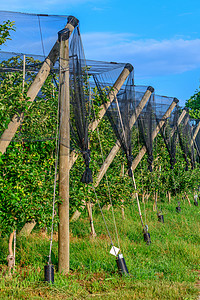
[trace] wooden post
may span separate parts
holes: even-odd
[[[111,91],[108,95],[108,100],[110,100],[106,103],[106,107],[103,103],[103,105],[101,105],[99,114],[98,119],[97,119],[93,122],[89,124],[89,130],[93,132],[97,127],[101,119],[102,119],[110,105],[115,98],[120,89],[130,73],[133,69],[132,65],[128,64],[126,64],[123,70],[117,79],[113,86]],[[70,170],[73,165],[78,157],[78,154],[74,151],[72,151],[70,155]]]
[[[133,69],[132,64],[131,66],[128,62],[119,76],[113,86],[112,90],[108,95],[108,97],[109,101],[107,102],[106,107],[105,107],[104,103],[100,108],[100,113],[98,119],[99,120],[96,120],[89,125],[89,129],[92,131],[94,131],[97,127],[100,121],[103,117],[105,115],[106,111],[112,102],[115,98],[120,89],[130,73]],[[78,154],[74,151],[72,151],[70,155],[70,169],[78,158]],[[71,220],[78,219],[77,216],[79,217],[81,215],[76,210],[72,216]]]
[[[58,205],[59,217],[58,244],[58,268],[59,272],[63,272],[66,275],[69,271],[69,175],[70,167],[69,169],[70,147],[70,104],[69,81],[69,39],[70,35],[74,28],[78,25],[78,21],[76,18],[72,17],[70,26],[66,29],[61,30],[58,34],[58,38],[60,43],[60,76],[59,80],[60,84],[60,133],[59,156],[59,195],[62,202]]]
[[[49,74],[57,59],[59,55],[59,43],[57,40],[41,67],[33,82],[30,86],[27,93],[27,97],[29,97],[29,101],[30,103],[29,108],[36,97],[41,88]],[[1,136],[0,143],[0,151],[3,155],[4,154],[11,141],[15,134],[24,117],[24,113],[22,113],[18,115],[17,114],[13,116],[12,121],[8,124],[8,128],[5,130]],[[74,30],[73,21],[73,17],[69,16],[71,17],[68,17],[68,23],[66,26],[70,31],[70,32]]]
[[[33,219],[32,221],[25,223],[25,224],[19,233],[19,236],[29,236],[29,235],[35,226],[36,225],[36,221]]]
[[[116,143],[105,160],[98,173],[97,177],[95,181],[95,187],[97,187],[102,179],[113,160],[116,155],[121,147],[120,141],[118,139]],[[130,120],[130,128],[132,128],[135,123],[137,119],[144,107],[154,90],[152,87],[148,87],[147,90],[142,98],[133,115]]]
[[[122,215],[122,219],[125,220],[125,216],[124,205],[122,203],[121,209]]]
[[[164,115],[155,129],[152,134],[152,139],[154,140],[160,130],[164,124],[166,120],[170,115],[174,108],[177,104],[179,102],[178,99],[174,98],[174,99],[170,106]],[[132,164],[132,170],[135,170],[137,166],[147,151],[145,146],[144,145],[134,160]]]
[[[101,167],[99,172],[95,181],[95,185],[93,186],[97,187],[102,179],[113,160],[116,155],[121,147],[119,140],[118,139],[116,143],[110,152],[108,156]],[[151,95],[154,91],[154,87],[149,86],[137,107],[135,111],[135,112],[131,118],[130,123],[130,127],[132,128],[137,119],[144,107]],[[75,152],[72,151],[70,156],[70,169],[78,156]],[[115,90],[120,87],[118,82],[122,83],[122,81],[119,77],[118,79],[114,85],[115,86]],[[113,91],[110,96],[113,102]],[[121,72],[121,78],[124,78],[124,74],[122,77],[122,73],[126,71]],[[91,125],[91,129],[92,127],[94,130],[95,125]],[[78,213],[76,212],[73,214],[75,215]],[[127,70],[126,73],[126,77],[127,75]],[[102,106],[103,110],[104,106]],[[104,112],[105,114],[105,109]]]
[[[169,190],[168,192],[168,198],[170,204],[171,202],[171,194]]]
[[[189,111],[188,108],[185,107],[182,112],[178,119],[176,127],[175,125],[173,129],[172,127],[171,136],[172,137],[177,129],[177,128],[180,124],[184,118],[187,112]],[[188,116],[185,121],[186,121],[186,124],[189,120]],[[184,121],[184,126],[186,125]]]
[[[87,202],[86,206],[87,204],[87,207],[88,215],[90,223],[91,229],[91,235],[92,237],[96,237],[96,235],[93,222],[92,209],[91,203],[89,202]]]
[[[157,190],[154,195],[154,200],[153,211],[158,211],[157,206],[157,202],[158,194]]]
[[[121,168],[120,176],[123,177],[124,177],[124,163],[122,163]]]
[[[191,147],[192,147],[196,137],[199,131],[200,127],[200,120],[196,128],[193,136],[191,142]]]
[[[185,194],[186,199],[187,199],[190,206],[191,206],[191,203],[189,198],[186,192],[184,192]]]
[[[142,195],[142,203],[145,204],[145,192],[143,192]]]

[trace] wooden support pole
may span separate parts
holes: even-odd
[[[185,107],[182,112],[178,119],[176,127],[175,125],[173,129],[172,127],[171,136],[172,137],[177,129],[177,128],[183,120],[187,112],[189,111],[188,108]],[[187,116],[184,122],[184,126],[185,126],[189,120],[189,116]],[[186,121],[186,124],[185,123]]]
[[[121,147],[120,141],[118,139],[116,143],[105,160],[99,171],[95,181],[95,187],[97,187],[102,179],[113,160],[116,155]],[[136,108],[136,109],[130,120],[130,128],[132,128],[140,114],[151,95],[154,91],[155,90],[151,87],[148,87],[145,93],[140,102]]]
[[[123,70],[117,79],[113,86],[111,91],[108,95],[108,99],[109,101],[105,104],[107,105],[101,105],[99,114],[98,119],[97,119],[93,122],[89,124],[89,130],[93,132],[97,127],[99,123],[105,114],[110,105],[115,98],[117,94],[121,88],[123,84],[133,69],[132,65],[128,63],[129,64],[126,64]],[[70,155],[70,170],[73,165],[78,157],[78,154],[74,151],[72,151]]]
[[[143,192],[142,195],[142,203],[145,204],[145,192]]]
[[[171,202],[171,194],[169,190],[167,194],[168,194],[168,198],[170,204]]]
[[[78,25],[78,20],[72,16],[73,19],[71,20],[73,25],[66,29],[61,30],[58,34],[58,39],[60,43],[60,76],[59,80],[60,84],[60,133],[59,156],[59,196],[62,201],[58,206],[59,216],[58,245],[58,268],[59,272],[66,274],[69,272],[69,172],[70,170],[69,166],[70,150],[70,103],[69,80],[69,39],[70,35],[74,28]]]
[[[108,101],[105,107],[104,103],[100,108],[100,112],[98,118],[98,120],[96,120],[89,125],[89,129],[92,131],[94,131],[97,127],[101,119],[102,119],[110,105],[115,98],[117,94],[121,88],[127,78],[132,71],[133,69],[132,64],[131,66],[128,62],[119,76],[113,86],[112,90],[108,95]],[[78,154],[74,151],[72,151],[70,155],[70,169],[78,158]],[[77,212],[79,211],[77,209],[72,216],[71,220],[77,220],[79,217],[81,213]]]
[[[186,199],[187,199],[190,206],[191,206],[191,203],[189,198],[186,192],[184,192],[185,194]]]
[[[153,211],[157,211],[158,213],[157,202],[158,197],[158,193],[156,190],[154,197]]]
[[[36,97],[41,88],[49,74],[57,59],[59,55],[59,43],[57,40],[41,67],[33,82],[30,86],[27,93],[27,97],[29,97],[29,104],[30,102],[29,108]],[[11,141],[15,134],[24,117],[24,113],[22,113],[18,115],[17,114],[13,116],[12,121],[8,124],[8,128],[5,130],[1,136],[0,143],[0,151],[3,155],[4,154]],[[66,29],[69,29],[70,33],[74,29],[73,22],[73,17],[68,17],[68,24],[66,25]]]
[[[29,236],[36,224],[36,222],[34,219],[29,222],[25,223],[25,224],[19,233],[18,237],[19,235],[19,237],[22,236],[27,236],[25,237]]]
[[[174,98],[174,99],[170,106],[164,115],[155,129],[152,134],[152,139],[154,140],[160,130],[164,124],[166,120],[170,115],[173,110],[179,101],[177,100],[179,99]],[[135,170],[137,166],[142,159],[146,152],[147,151],[145,146],[144,145],[134,160],[132,164],[132,170]]]
[[[92,238],[96,237],[96,233],[94,227],[92,212],[92,207],[90,202],[87,202],[86,206],[87,204],[87,207],[88,215],[90,223],[91,231],[91,237],[94,237]]]
[[[200,127],[200,120],[196,128],[193,136],[191,142],[191,148],[193,146],[195,139],[199,131]]]

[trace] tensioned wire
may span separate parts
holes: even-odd
[[[177,197],[177,193],[178,195],[177,191],[175,179],[174,174],[174,167],[172,170],[173,184],[174,182],[175,194],[176,200],[178,200]],[[175,124],[177,133],[176,143],[176,147],[179,139],[178,134],[179,136],[179,131],[178,127],[182,124],[177,125],[179,124]],[[180,159],[180,151],[182,151],[181,147],[180,146],[180,141],[179,143],[179,147],[177,155],[178,153],[178,163]],[[180,178],[180,168],[178,168],[178,178]],[[180,194],[180,182],[179,184],[179,187],[178,188]],[[175,132],[174,133],[175,135]],[[176,148],[177,150],[177,147]]]
[[[197,143],[196,144],[196,139],[194,139],[194,144],[196,145],[196,149],[199,156],[200,158],[200,154]]]
[[[159,214],[159,212],[157,203],[158,199],[158,195],[160,195],[160,189],[159,192],[155,189],[155,195],[154,193],[155,199],[155,203],[157,215]],[[158,143],[157,145],[158,140],[158,136],[156,136],[155,149],[156,154],[158,149]],[[160,183],[161,171],[161,166],[159,166],[160,169],[158,177],[158,183]],[[154,179],[153,181],[153,175],[151,171],[151,180],[153,183]],[[154,116],[155,114],[155,119],[157,118],[156,113],[155,111]],[[165,121],[166,123],[166,120]]]
[[[116,235],[119,249],[120,249],[120,246],[118,232],[115,218],[113,206],[111,197],[110,188],[108,181],[107,174],[105,174],[108,191],[109,199],[112,209],[113,223],[114,221],[115,231]],[[96,200],[98,204],[103,219],[112,245],[113,247],[113,243],[107,224],[102,210],[96,191],[94,186],[92,183],[92,187],[95,194]],[[98,125],[97,127],[97,131],[100,148],[101,151],[102,161],[104,164],[104,157],[103,152],[102,145],[99,132]],[[84,58],[85,64],[86,66],[86,60],[84,52],[83,44],[82,42],[81,35],[79,35],[82,49],[83,56]],[[94,117],[95,121],[97,121],[93,101],[91,96],[91,102],[93,109],[94,113]],[[86,67],[87,78],[88,77],[89,79],[88,71]],[[90,91],[91,91],[90,87],[90,83],[88,81]],[[114,250],[115,252],[115,249]]]
[[[115,228],[116,235],[117,239],[118,247],[120,248],[119,238],[116,222],[114,212],[113,203],[112,205],[112,200],[111,196],[109,183],[108,180],[107,173],[105,173],[106,182],[108,190],[109,200],[111,205],[113,220]],[[100,138],[99,130],[97,126],[97,128],[98,138],[101,152],[102,160],[103,165],[105,161],[103,153],[102,144]]]
[[[36,15],[38,16],[38,20],[40,33],[42,48],[44,57],[45,59],[45,53],[43,39],[41,26],[40,19],[40,15]]]
[[[144,181],[143,180],[142,167],[140,163],[140,170],[142,181],[142,191],[144,194]],[[144,200],[144,210],[145,224],[147,224],[147,218],[146,211],[145,202],[145,198]],[[140,152],[140,145],[139,132],[139,128],[138,126],[137,134],[138,144],[138,148]]]
[[[54,223],[55,211],[55,203],[56,187],[57,175],[58,165],[59,153],[60,135],[60,125],[59,120],[60,102],[60,87],[59,90],[58,98],[57,113],[57,118],[56,135],[56,140],[55,159],[54,184],[53,196],[52,213],[51,231],[50,243],[49,256],[48,264],[51,264],[51,256],[53,240]],[[61,67],[60,67],[60,71],[61,71]],[[60,66],[60,63],[59,65]]]

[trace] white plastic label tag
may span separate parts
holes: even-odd
[[[114,246],[113,245],[110,251],[110,255],[111,254],[115,256],[117,256],[117,255],[120,250],[120,249]]]

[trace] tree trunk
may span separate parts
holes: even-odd
[[[8,266],[9,276],[11,276],[11,269],[14,268],[15,262],[15,258],[14,258],[12,246],[14,237],[14,231],[10,234],[8,247],[9,253],[8,257],[7,255]]]

